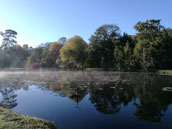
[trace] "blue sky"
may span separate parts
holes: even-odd
[[[18,31],[18,43],[22,45],[26,43],[34,47],[42,43],[49,41],[57,41],[60,37],[64,36],[69,38],[75,35],[80,35],[87,43],[91,34],[95,32],[96,28],[104,24],[115,24],[120,27],[121,33],[126,32],[129,34],[135,34],[133,27],[138,21],[144,21],[147,19],[162,19],[162,25],[172,28],[172,0],[0,0],[0,31],[4,31],[6,29],[12,29]]]

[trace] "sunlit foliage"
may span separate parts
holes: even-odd
[[[107,70],[111,69],[123,71],[130,71],[137,70],[141,69],[146,71],[150,70],[161,69],[172,69],[172,28],[166,28],[161,25],[161,20],[152,19],[141,22],[136,23],[134,29],[138,32],[134,35],[129,35],[124,32],[121,36],[120,30],[118,26],[114,24],[106,24],[99,27],[96,30],[89,39],[89,43],[87,43],[79,36],[74,36],[68,40],[64,37],[59,38],[57,42],[51,42],[43,43],[35,48],[31,48],[26,44],[22,46],[18,45],[16,39],[17,33],[13,30],[7,30],[4,32],[0,32],[3,40],[0,50],[0,68],[9,67],[19,67],[40,68],[63,68],[74,69],[93,68],[97,68]]]
[[[64,67],[79,68],[83,68],[85,59],[86,59],[87,53],[87,45],[85,41],[80,37],[79,36],[75,36],[71,38],[70,38],[65,45],[61,48],[60,53],[62,66]]]

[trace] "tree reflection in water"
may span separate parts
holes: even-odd
[[[82,100],[85,96],[87,93],[87,87],[82,86],[81,82],[75,81],[61,80],[60,87],[60,88],[67,97],[71,100],[75,102],[76,102],[76,108],[80,109],[79,108],[79,102],[82,101]]]
[[[2,101],[0,103],[3,103],[1,104],[8,108],[15,108],[13,107],[17,106],[17,101],[16,103],[17,100],[16,99],[17,95],[15,94],[13,89],[11,88],[3,88],[5,89],[0,89],[0,93],[2,96]]]
[[[172,100],[169,98],[172,98],[172,94],[168,92],[163,92],[162,90],[162,86],[159,86],[163,83],[162,82],[160,83],[158,78],[154,78],[156,77],[148,74],[145,74],[144,77],[143,85],[141,86],[135,86],[135,92],[136,96],[139,100],[139,104],[135,102],[134,103],[137,109],[135,115],[138,119],[139,120],[144,120],[148,122],[161,122],[161,119],[164,114],[166,111],[168,107],[172,102]]]
[[[98,72],[70,72],[66,74],[62,73],[57,75],[52,73],[48,74],[41,74],[41,76],[36,75],[36,79],[34,75],[24,77],[18,76],[17,83],[13,83],[12,81],[15,77],[13,75],[13,79],[6,80],[2,83],[0,79],[0,92],[2,95],[2,101],[0,100],[3,104],[9,108],[13,108],[17,105],[16,96],[14,90],[21,89],[28,89],[30,85],[36,85],[42,87],[47,90],[51,90],[53,93],[58,94],[62,97],[68,97],[72,101],[76,102],[76,107],[79,108],[79,102],[82,101],[85,96],[89,93],[89,101],[95,106],[96,110],[104,114],[115,114],[119,112],[123,106],[128,106],[129,103],[132,103],[136,108],[134,115],[139,120],[143,120],[149,122],[160,122],[166,111],[169,105],[172,104],[172,93],[163,91],[162,90],[164,86],[172,86],[172,77],[168,76],[163,76],[151,74],[135,73],[120,73],[102,72],[104,73]],[[9,80],[13,85],[4,86],[3,84]]]
[[[101,86],[101,90],[100,88],[97,89],[93,88],[95,89],[90,88],[90,99],[91,103],[95,106],[97,110],[105,114],[114,114],[119,112],[122,104],[126,106],[132,99],[133,95],[132,91],[132,87],[128,86],[130,87],[120,84],[118,84],[118,85],[114,87],[114,85],[108,85],[110,86],[104,85],[106,86]],[[93,85],[92,87],[94,87]]]
[[[92,79],[92,81],[83,85],[83,82],[75,81],[67,82],[65,81],[61,83],[66,83],[66,85],[61,86],[61,90],[63,90],[66,95],[72,100],[73,96],[75,98],[75,102],[78,102],[82,100],[88,91],[89,91],[90,98],[89,99],[94,106],[95,106],[96,110],[104,114],[115,114],[119,112],[122,106],[127,106],[131,101],[136,108],[136,112],[134,114],[138,120],[144,120],[148,122],[161,122],[161,119],[168,107],[172,102],[171,97],[172,99],[172,94],[169,92],[164,92],[162,91],[162,87],[167,84],[168,81],[168,85],[172,83],[169,79],[168,77],[163,78],[153,74],[129,75],[130,77],[129,78],[127,74],[122,74],[118,79],[113,82],[111,80],[109,83],[105,83],[100,81],[101,79],[95,83]],[[77,90],[77,96],[76,93],[76,88]],[[136,99],[138,100],[140,101],[136,101]]]
[[[104,113],[105,114],[111,114],[119,112],[121,107],[121,102],[119,97],[118,94],[115,93],[115,90],[113,90],[109,87],[102,87],[102,90],[97,89],[96,91],[92,91],[90,90],[91,92],[90,97],[89,101],[90,100],[93,105],[94,103],[95,108],[100,112]]]

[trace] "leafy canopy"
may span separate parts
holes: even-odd
[[[69,66],[79,68],[83,68],[84,63],[87,53],[87,45],[85,41],[79,36],[75,36],[71,38],[67,41],[67,42],[61,49],[60,51],[61,61],[63,65],[63,67],[65,67]]]

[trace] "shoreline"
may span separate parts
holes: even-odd
[[[48,129],[56,129],[55,125],[51,122],[38,118],[34,117],[25,116],[18,113],[12,112],[11,110],[4,107],[0,105],[0,129],[19,129],[17,128],[26,129],[34,129],[32,128],[39,129],[43,129],[41,128]]]

